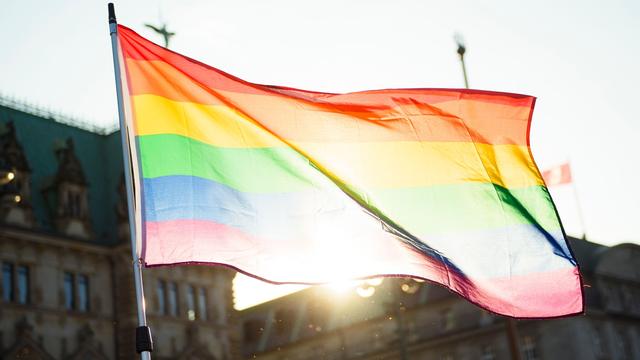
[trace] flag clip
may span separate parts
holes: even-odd
[[[141,353],[145,351],[149,352],[153,352],[153,343],[149,326],[141,326],[136,328],[136,352]]]

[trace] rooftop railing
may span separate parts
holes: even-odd
[[[85,118],[81,118],[65,114],[37,104],[31,103],[26,100],[21,99],[0,93],[0,106],[3,106],[43,118],[49,119],[55,122],[75,127],[94,133],[102,135],[108,135],[118,130],[118,125],[106,126],[99,126]]]

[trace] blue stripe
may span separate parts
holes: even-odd
[[[188,176],[167,176],[144,180],[145,221],[159,221],[183,219],[206,220],[235,227],[249,234],[263,237],[302,236],[305,232],[295,233],[316,225],[317,217],[330,218],[344,212],[346,206],[352,202],[338,190],[321,190],[286,193],[245,193],[208,179]]]
[[[244,193],[208,179],[186,176],[168,176],[144,180],[145,220],[153,222],[182,219],[206,220],[234,227],[246,233],[257,237],[275,240],[282,239],[306,239],[312,234],[325,234],[330,233],[348,240],[349,234],[359,235],[379,232],[382,226],[339,190],[322,190],[286,193]],[[501,228],[424,233],[418,234],[417,238],[449,259],[464,273],[470,276],[490,277],[530,273],[534,271],[548,271],[574,265],[560,230],[543,232],[534,225],[524,224]]]

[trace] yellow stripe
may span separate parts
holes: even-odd
[[[134,115],[135,119],[136,135],[175,134],[186,136],[209,144],[221,147],[263,147],[284,146],[283,142],[263,129],[252,120],[235,110],[223,105],[204,105],[195,103],[174,101],[155,95],[137,95],[132,97]]]
[[[494,183],[507,188],[517,188],[543,184],[526,146],[510,145],[492,145],[467,142],[402,142],[323,143],[297,142],[291,143],[303,154],[347,183],[356,184],[364,183],[377,188],[414,187],[471,182]],[[172,101],[153,95],[137,95],[133,98],[137,135],[170,134],[183,135],[216,147],[235,148],[280,147],[286,144],[257,125],[253,120],[225,106],[219,105],[202,105],[193,103]]]
[[[360,184],[364,182],[369,186],[377,188],[417,187],[445,184],[472,183],[486,183],[491,182],[507,188],[518,188],[536,185],[544,185],[531,158],[527,147],[512,145],[492,145],[456,142],[378,142],[374,143],[295,143],[294,145],[308,157],[320,164],[343,181],[350,184]]]

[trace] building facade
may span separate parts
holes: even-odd
[[[513,342],[509,340],[510,320],[488,313],[438,285],[406,279],[371,280],[340,294],[327,287],[315,287],[244,310],[240,314],[243,358],[300,360],[315,359],[339,360],[348,359],[435,359],[439,360],[470,359],[492,360],[501,359],[579,359],[583,360],[624,359],[640,359],[640,246],[629,244],[608,247],[582,240],[570,239],[571,244],[583,272],[587,310],[585,315],[551,320],[511,320]]]
[[[0,359],[131,359],[136,358],[134,336],[137,320],[119,133],[91,131],[62,123],[24,107],[20,110],[5,103],[0,108],[0,262],[2,269],[0,284]],[[145,269],[144,280],[148,318],[155,344],[154,359],[232,359],[234,323],[231,286],[234,272],[220,267],[189,266]]]
[[[627,244],[609,247],[571,238],[571,244],[583,272],[587,309],[586,315],[552,320],[513,321],[488,313],[438,285],[407,279],[372,279],[338,293],[328,287],[314,287],[238,312],[233,309],[232,282],[234,272],[220,267],[188,266],[146,269],[143,274],[148,318],[155,342],[154,359],[426,359],[596,359],[640,359],[640,246]],[[137,321],[119,133],[86,130],[16,106],[0,103],[0,295],[0,359],[136,359],[133,336]]]

